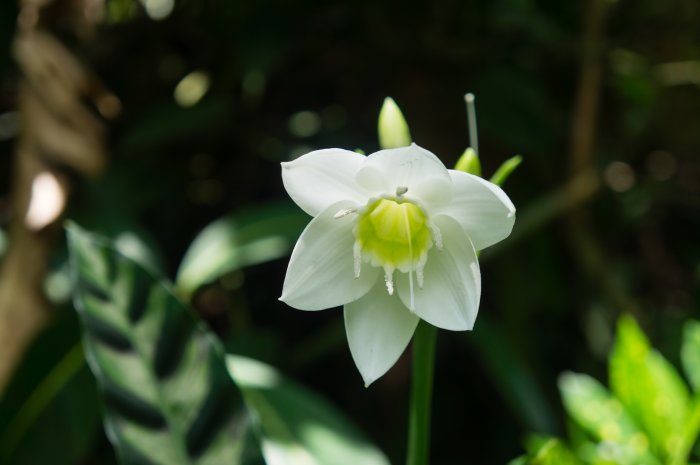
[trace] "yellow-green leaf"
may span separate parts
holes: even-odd
[[[692,387],[695,392],[700,392],[700,322],[693,320],[689,320],[684,326],[682,351],[681,355],[684,371]]]
[[[616,342],[610,358],[610,385],[613,392],[638,424],[642,427],[649,437],[654,452],[664,461],[674,457],[685,447],[683,431],[690,405],[688,390],[680,376],[669,362],[659,353],[650,347],[648,340],[633,318],[625,315],[619,322]]]
[[[589,375],[570,373],[561,374],[559,381],[559,387],[565,408],[570,417],[587,433],[596,441],[615,444],[615,457],[618,463],[631,465],[636,463],[659,464],[658,460],[651,455],[649,440],[646,434],[642,432],[638,426],[625,410],[621,403],[600,383]]]

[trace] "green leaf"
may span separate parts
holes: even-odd
[[[308,216],[289,203],[270,205],[236,213],[219,219],[205,227],[194,240],[187,251],[178,270],[176,282],[179,291],[189,297],[201,286],[229,272],[248,266],[280,258],[289,253],[299,235],[309,220]]]
[[[412,141],[408,125],[399,107],[392,98],[386,97],[380,111],[378,123],[378,132],[380,147],[386,149],[409,146]]]
[[[607,449],[614,457],[616,463],[629,464],[646,463],[650,465],[660,463],[650,454],[649,445],[649,440],[627,413],[619,401],[613,397],[603,385],[593,378],[584,374],[577,374],[568,372],[561,375],[559,379],[559,389],[562,396],[564,407],[571,418],[596,441],[603,441],[616,445]]]
[[[681,351],[681,357],[684,370],[687,377],[695,392],[700,392],[700,322],[693,320],[689,320],[684,324],[683,343]]]
[[[228,375],[223,352],[219,341],[205,330],[195,317],[173,294],[166,284],[150,275],[144,268],[117,252],[111,244],[73,225],[67,227],[74,290],[74,303],[82,321],[84,346],[89,365],[98,382],[105,411],[105,428],[122,464],[203,465],[235,464],[240,463],[242,429],[238,417],[242,404],[240,393]]]
[[[517,458],[510,461],[507,465],[528,465],[528,457],[526,456],[522,456]]]
[[[478,176],[482,174],[480,161],[476,152],[472,147],[467,148],[458,160],[455,166],[455,170],[460,171]]]
[[[344,416],[324,399],[308,390],[286,379],[270,366],[248,358],[229,355],[227,359],[230,374],[241,389],[259,435],[263,452],[267,465],[388,465],[388,461],[380,451],[370,444]]]
[[[6,231],[2,228],[0,228],[0,258],[2,258],[6,252],[8,244],[8,235]]]
[[[496,171],[491,178],[490,181],[498,186],[502,186],[516,168],[521,164],[522,160],[522,156],[517,155],[502,163],[502,164]]]
[[[528,465],[581,465],[581,463],[574,454],[561,440],[554,438],[537,438],[534,440],[530,440],[528,445],[529,459],[524,463]]]
[[[674,465],[684,465],[688,459],[693,447],[697,442],[700,431],[700,396],[696,395],[691,404],[692,404],[685,423],[683,426],[683,434],[682,441],[671,462]]]
[[[79,331],[77,317],[74,313],[58,310],[55,319],[37,338],[27,351],[3,394],[0,404],[0,463],[7,465],[74,465],[83,461],[94,447],[99,436],[100,418],[95,384],[85,362],[79,339]]]
[[[629,316],[624,316],[619,320],[616,343],[610,358],[610,381],[611,389],[637,423],[646,431],[657,456],[664,460],[674,457],[685,449],[683,431],[690,406],[688,390],[680,376],[668,361],[660,354],[651,348],[647,339],[633,318]]]

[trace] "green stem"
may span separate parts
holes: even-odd
[[[413,340],[413,364],[411,393],[409,417],[409,425],[407,455],[407,465],[428,465],[430,437],[430,420],[433,380],[435,347],[437,328],[421,320],[415,332]]]

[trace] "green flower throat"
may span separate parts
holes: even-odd
[[[439,250],[442,246],[439,231],[432,225],[426,212],[419,204],[404,197],[407,188],[398,187],[395,196],[371,199],[366,206],[358,211],[358,220],[353,231],[356,239],[354,248],[355,266],[355,275],[359,277],[362,262],[369,262],[372,266],[384,268],[388,293],[393,295],[393,272],[397,270],[408,274],[412,294],[414,271],[420,288],[423,284],[423,269],[427,260],[428,252],[435,242]]]

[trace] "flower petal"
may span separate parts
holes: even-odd
[[[344,200],[351,200],[359,204],[364,204],[368,196],[356,182],[355,174],[367,157],[357,153],[340,149],[325,149],[311,152],[289,162],[282,162],[282,176],[284,187],[296,204],[311,216],[316,216],[326,208],[336,202]]]
[[[356,217],[352,213],[339,218],[334,218],[335,214],[341,210],[352,207],[354,203],[345,201],[333,204],[310,222],[302,233],[293,250],[288,267],[280,300],[295,308],[303,310],[319,310],[339,306],[355,300],[366,294],[378,277],[379,269],[368,266],[362,267],[360,278],[355,278],[354,271],[353,246],[355,239],[352,230]]]
[[[413,288],[413,299],[414,311],[419,317],[435,326],[449,330],[472,330],[477,315],[481,289],[480,271],[475,250],[466,234],[458,223],[449,216],[437,216],[434,221],[441,231],[443,242],[443,249],[432,248],[429,253],[424,272],[424,281],[422,289],[414,281]],[[401,299],[407,307],[411,307],[411,286],[408,273],[400,273],[397,280],[396,287]]]
[[[367,386],[387,372],[396,362],[407,346],[419,321],[418,317],[407,309],[397,295],[390,296],[385,288],[383,280],[378,281],[365,296],[356,301],[345,305],[344,312],[346,332],[352,356]]]
[[[375,195],[395,195],[398,187],[408,187],[406,197],[416,199],[428,207],[434,204],[439,205],[449,202],[452,196],[452,182],[445,166],[435,155],[415,144],[405,147],[382,150],[369,155],[357,172],[357,183],[369,190]]]
[[[431,213],[448,215],[458,221],[471,240],[476,250],[481,250],[502,240],[509,236],[512,230],[515,219],[515,208],[512,202],[501,188],[479,177],[459,171],[449,170],[454,186],[454,196],[450,204],[435,210]]]

